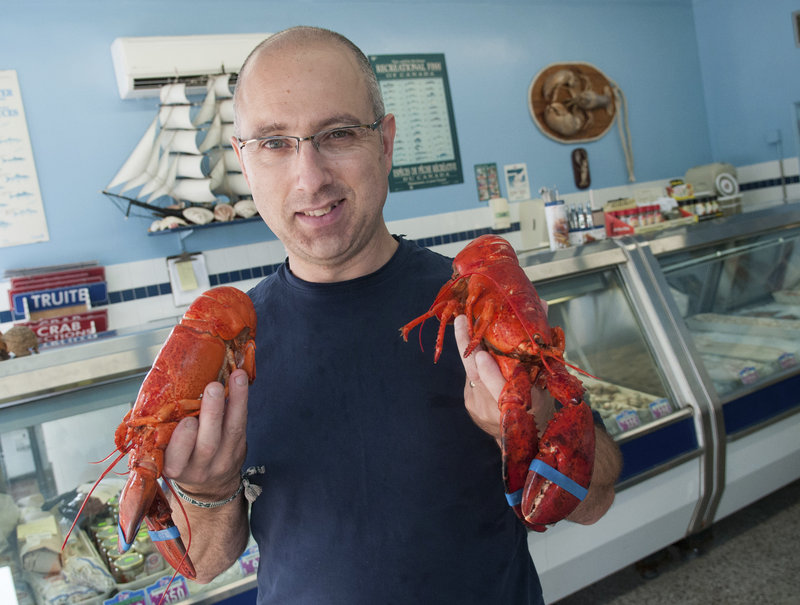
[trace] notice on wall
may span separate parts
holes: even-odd
[[[525,163],[504,165],[504,171],[509,201],[524,201],[531,198],[530,186],[528,178],[527,167]]]
[[[500,198],[501,194],[498,176],[498,171],[496,163],[488,163],[484,164],[476,164],[474,167],[479,202],[480,201],[484,202],[494,198]]]
[[[412,55],[391,55],[369,56],[379,82],[387,113],[393,113],[396,119],[397,129],[394,147],[393,167],[389,177],[390,192],[400,191],[462,183],[463,176],[445,62],[443,54],[416,54]]]
[[[5,247],[47,241],[49,238],[25,115],[16,70],[0,70],[0,247]]]

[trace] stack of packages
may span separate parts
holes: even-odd
[[[6,277],[10,277],[9,299],[14,326],[0,337],[5,341],[8,355],[12,357],[38,352],[38,346],[47,347],[93,339],[107,330],[107,310],[93,308],[108,303],[108,294],[104,267],[93,262],[74,265],[52,266],[6,272]]]

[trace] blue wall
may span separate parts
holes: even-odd
[[[798,127],[794,104],[800,100],[800,47],[796,47],[791,18],[792,12],[800,10],[800,4],[793,0],[695,0],[695,18],[698,34],[698,44],[708,116],[708,127],[713,158],[739,165],[778,159],[778,148],[774,141],[781,138],[784,158],[798,155]]]
[[[552,62],[585,61],[596,65],[621,86],[628,99],[638,182],[683,175],[688,167],[718,159],[743,164],[774,159],[774,150],[764,144],[763,130],[774,121],[749,121],[771,94],[769,72],[786,82],[790,70],[776,75],[772,62],[757,59],[747,48],[760,48],[768,31],[737,42],[733,39],[754,15],[765,22],[769,13],[785,27],[789,22],[789,2],[737,2],[732,16],[720,9],[730,2],[697,0],[698,32],[692,0],[415,1],[377,2],[206,0],[47,1],[5,0],[0,8],[0,69],[15,69],[18,73],[50,234],[50,242],[0,249],[0,270],[93,259],[107,265],[180,253],[177,234],[146,236],[147,220],[128,219],[99,192],[116,172],[154,115],[156,99],[121,100],[117,93],[109,47],[115,37],[276,31],[300,23],[320,25],[343,32],[370,54],[445,53],[465,177],[465,184],[391,194],[385,216],[391,220],[477,207],[473,164],[527,162],[533,190],[557,183],[563,193],[574,189],[569,155],[575,146],[560,145],[542,135],[531,120],[526,103],[527,88],[538,71]],[[628,176],[616,127],[599,141],[583,145],[589,150],[594,188],[626,184]],[[734,91],[738,102],[721,105],[718,92],[726,77],[713,69],[722,58],[715,51],[720,40],[736,52],[731,60],[758,64],[762,85],[741,85]],[[273,237],[259,221],[248,224],[197,231],[186,240],[188,249],[201,250],[253,242]],[[714,109],[708,116],[704,91]],[[735,74],[739,83],[752,74]],[[786,119],[775,121],[784,129]]]

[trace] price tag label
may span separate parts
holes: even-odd
[[[667,416],[673,412],[672,408],[669,402],[666,398],[660,398],[650,403],[649,406],[651,413],[656,420],[662,417]]]
[[[242,571],[245,576],[253,574],[257,572],[259,563],[260,557],[257,545],[253,544],[246,549],[239,559],[239,565]]]
[[[641,420],[635,410],[626,410],[616,415],[616,421],[621,431],[628,431],[641,425]]]
[[[149,601],[152,604],[161,603],[165,604],[176,603],[187,598],[189,595],[188,587],[185,578],[178,574],[170,585],[170,576],[161,577],[156,583],[146,588]]]
[[[110,598],[103,601],[103,605],[147,605],[145,591],[143,590],[131,591],[122,591]]]
[[[739,376],[742,383],[748,385],[755,383],[759,378],[757,370],[752,366],[748,366],[739,371]]]

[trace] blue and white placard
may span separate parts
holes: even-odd
[[[0,247],[4,247],[48,241],[49,237],[27,125],[16,70],[0,70]]]

